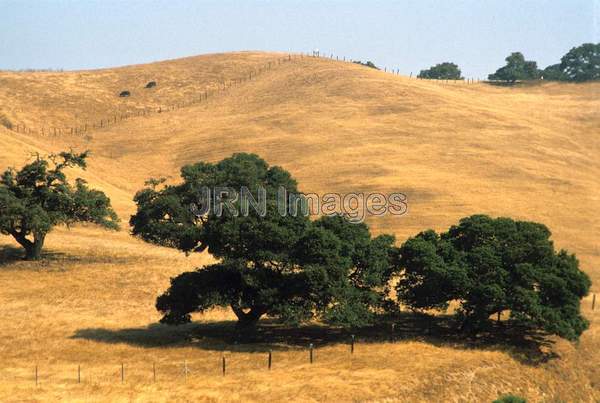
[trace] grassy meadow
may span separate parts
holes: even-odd
[[[242,52],[201,56],[120,68],[71,72],[0,72],[0,113],[12,123],[34,127],[68,127],[118,114],[161,108],[162,112],[132,118],[78,135],[23,134],[0,127],[0,169],[22,166],[35,153],[47,153],[71,148],[92,150],[87,171],[72,171],[108,194],[124,226],[116,233],[86,225],[58,229],[49,234],[42,262],[22,262],[16,242],[2,235],[0,242],[0,401],[424,401],[486,402],[508,392],[523,396],[532,402],[600,401],[600,301],[592,312],[590,295],[583,303],[583,312],[592,324],[577,345],[551,338],[532,346],[512,346],[504,340],[461,340],[444,333],[443,318],[432,325],[402,321],[392,341],[389,328],[358,330],[354,355],[349,353],[349,333],[312,324],[296,330],[275,328],[267,320],[262,331],[265,339],[253,344],[233,344],[229,338],[235,316],[226,309],[195,316],[196,323],[180,327],[157,325],[160,315],[154,308],[156,296],[166,289],[170,277],[213,260],[208,254],[187,256],[174,250],[150,245],[130,236],[127,223],[135,208],[132,198],[149,177],[165,176],[174,182],[182,165],[202,160],[215,162],[236,152],[253,152],[293,173],[303,192],[403,192],[409,198],[407,215],[366,218],[374,233],[395,233],[398,243],[426,228],[443,230],[463,216],[478,213],[544,222],[551,229],[556,247],[575,252],[593,281],[592,292],[600,293],[600,139],[600,83],[575,84],[551,83],[510,87],[417,80],[334,60],[306,57],[280,63],[285,54]],[[181,104],[203,92],[223,88],[206,101],[171,110],[162,106]],[[309,364],[307,345],[312,342],[316,347],[314,364]],[[268,349],[273,349],[273,368],[267,369]],[[120,90],[131,90],[130,98],[118,98]],[[142,88],[151,79],[159,84],[154,89]],[[228,362],[225,377],[221,369],[223,355]],[[252,79],[232,85],[233,81],[255,74]]]

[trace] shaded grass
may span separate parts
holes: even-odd
[[[143,257],[120,256],[115,256],[87,253],[89,254],[73,254],[67,253],[57,250],[45,248],[42,252],[41,259],[33,261],[31,260],[25,260],[25,252],[23,248],[17,247],[10,245],[0,245],[0,267],[9,267],[13,269],[27,270],[46,269],[51,270],[60,269],[72,264],[84,264],[88,265],[99,264],[125,264],[143,260]]]
[[[318,347],[350,343],[353,335],[357,344],[372,344],[403,341],[415,341],[428,343],[440,347],[447,347],[457,349],[476,349],[506,352],[521,363],[529,365],[539,365],[559,356],[551,350],[553,342],[540,332],[508,323],[493,324],[491,328],[478,334],[469,334],[459,331],[452,317],[445,315],[433,316],[407,312],[382,321],[376,325],[350,329],[346,329],[318,324],[308,324],[296,327],[285,326],[271,320],[262,320],[253,333],[239,334],[235,327],[235,321],[197,322],[185,325],[171,326],[160,324],[152,324],[146,327],[116,329],[90,328],[77,330],[71,338],[90,340],[113,344],[124,343],[145,348],[190,347],[206,350],[241,352],[265,352],[272,350],[306,349],[311,344]]]

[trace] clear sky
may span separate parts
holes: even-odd
[[[600,42],[600,0],[523,0],[353,1],[123,1],[101,0],[96,1],[0,0],[0,69],[48,68],[79,69],[96,68],[141,63],[199,54],[239,50],[263,50],[305,52],[318,48],[324,53],[370,61],[409,74],[444,60],[458,63],[466,77],[484,77],[503,64],[503,60],[511,51],[522,51],[528,60],[536,60],[541,67],[558,62],[560,57],[572,47],[585,42]]]

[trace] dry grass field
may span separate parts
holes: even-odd
[[[124,224],[118,234],[89,226],[55,230],[48,237],[44,261],[33,263],[19,260],[17,245],[8,237],[0,236],[0,401],[424,401],[486,402],[509,392],[527,397],[529,402],[600,401],[600,309],[591,312],[591,296],[582,305],[591,327],[576,345],[552,338],[537,352],[500,342],[480,343],[399,330],[395,343],[371,333],[360,334],[354,355],[349,355],[348,334],[311,325],[297,332],[275,334],[271,343],[235,344],[227,342],[233,314],[219,310],[196,318],[195,324],[174,328],[157,325],[154,298],[166,288],[170,277],[211,260],[209,255],[190,256],[147,244],[130,236],[126,224],[134,208],[132,196],[153,175],[177,178],[179,166],[199,160],[216,161],[239,151],[253,152],[293,173],[303,192],[404,192],[410,209],[406,215],[367,218],[374,233],[393,232],[399,242],[425,228],[445,229],[463,216],[479,212],[545,222],[552,231],[556,246],[576,253],[593,282],[592,290],[600,293],[600,84],[546,84],[517,87],[500,87],[483,84],[449,84],[411,79],[344,62],[306,57],[275,65],[284,54],[242,52],[204,56],[104,70],[56,73],[0,72],[0,111],[10,122],[35,127],[69,127],[110,115],[181,103],[202,92],[242,78],[271,62],[275,67],[195,105],[133,118],[81,135],[47,136],[17,133],[0,126],[0,168],[23,165],[35,151],[45,153],[71,148],[92,150],[87,172],[75,172],[109,195]],[[310,365],[306,345],[316,343],[315,362]],[[273,370],[266,369],[268,348],[273,348]],[[221,373],[221,356],[227,359],[227,375]],[[151,79],[159,84],[153,89],[142,88]],[[119,91],[129,89],[130,98],[118,98]],[[81,383],[77,382],[77,365],[81,365]],[[121,383],[121,363],[125,369],[125,381]],[[153,363],[158,377],[153,383]],[[34,383],[37,364],[39,384]]]

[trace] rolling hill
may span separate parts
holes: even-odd
[[[135,208],[131,198],[149,177],[166,176],[176,180],[180,166],[200,160],[215,161],[239,151],[255,152],[272,164],[281,165],[295,176],[302,192],[401,192],[407,195],[409,212],[404,215],[366,218],[374,233],[393,232],[399,242],[426,228],[442,230],[468,214],[485,213],[543,222],[551,229],[556,246],[576,253],[593,282],[592,290],[599,293],[600,266],[600,83],[576,84],[550,83],[513,87],[417,80],[335,60],[274,53],[241,52],[210,55],[110,69],[56,73],[0,72],[0,114],[13,124],[13,130],[0,126],[0,168],[23,165],[34,152],[45,153],[70,148],[92,150],[88,171],[77,173],[109,195],[124,224]],[[115,234],[86,225],[69,230],[59,229],[48,236],[47,260],[39,263],[18,262],[14,243],[7,237],[0,237],[0,338],[0,399],[47,400],[70,399],[153,400],[341,400],[486,401],[508,392],[524,395],[532,401],[593,401],[600,398],[600,369],[593,367],[600,357],[598,310],[590,311],[591,297],[582,305],[592,324],[577,347],[559,340],[550,348],[559,358],[533,364],[505,345],[476,348],[467,343],[409,338],[396,343],[372,342],[360,347],[350,360],[343,343],[324,343],[313,366],[305,362],[303,349],[289,347],[275,353],[277,365],[271,373],[263,370],[264,351],[251,346],[229,346],[202,338],[203,323],[174,329],[153,325],[159,317],[153,306],[155,297],[167,286],[169,277],[211,260],[207,255],[189,257],[133,239],[126,228]],[[232,366],[224,379],[218,369],[223,349]],[[232,317],[227,311],[216,311],[200,319],[218,322]],[[153,361],[164,371],[164,383],[151,383]],[[32,379],[36,362],[45,371],[37,389]],[[123,385],[118,378],[121,361],[132,371]],[[181,366],[185,359],[192,370],[188,379],[181,377]],[[77,364],[84,368],[84,384],[76,384]],[[92,125],[118,115],[117,122],[97,128]],[[15,132],[16,124],[34,128],[35,133]],[[67,128],[87,125],[87,131],[72,135]],[[118,97],[121,90],[131,90],[131,97]],[[157,81],[156,88],[144,89],[148,81]],[[65,129],[55,136],[51,128]]]

